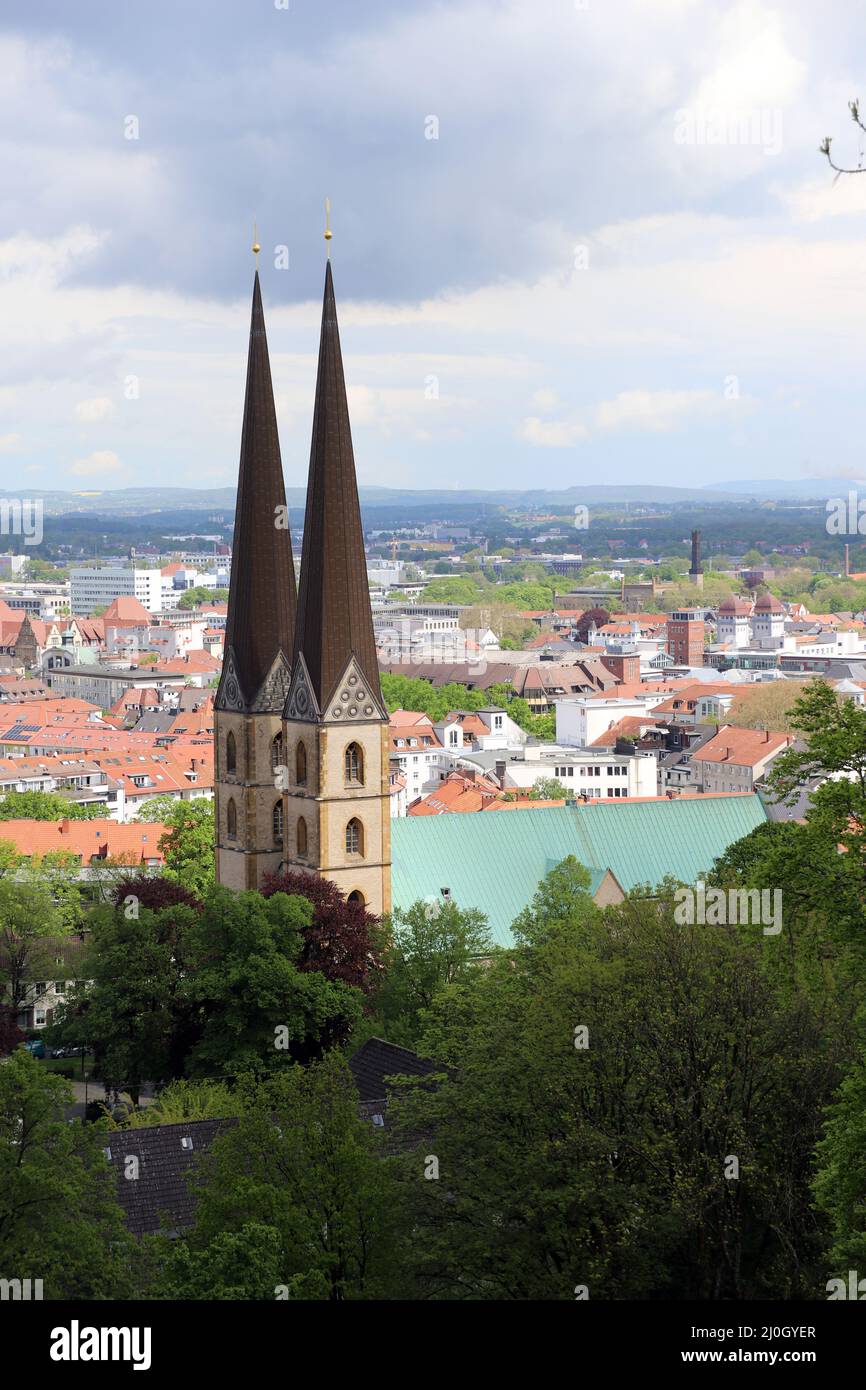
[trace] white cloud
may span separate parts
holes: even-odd
[[[109,397],[97,397],[77,402],[75,409],[75,415],[78,420],[87,423],[100,421],[106,418],[114,409],[113,403]]]
[[[598,430],[611,431],[626,429],[666,433],[681,427],[690,420],[704,420],[715,417],[726,408],[730,410],[731,402],[726,401],[721,392],[701,391],[660,391],[635,390],[619,393],[615,398],[599,404],[595,412],[595,420]]]
[[[523,422],[521,437],[533,446],[551,448],[568,448],[589,438],[589,431],[581,421],[563,422],[544,421],[537,417],[528,417]]]
[[[827,172],[820,178],[807,181],[792,187],[776,189],[776,195],[796,222],[811,223],[835,217],[854,216],[861,218],[866,211],[866,170],[863,174],[835,179]]]
[[[21,435],[16,433],[8,433],[0,436],[0,453],[14,453],[18,451],[21,443]]]
[[[785,18],[781,12],[769,9],[754,0],[745,0],[730,7],[713,29],[713,46],[718,55],[715,66],[700,82],[694,94],[693,105],[699,108],[739,112],[787,104],[797,99],[807,74],[807,64],[792,50]]]
[[[668,390],[664,391],[632,390],[619,393],[616,397],[599,403],[583,415],[557,421],[543,420],[537,417],[526,418],[522,423],[521,437],[534,446],[553,448],[566,448],[599,434],[626,431],[650,433],[669,433],[691,424],[718,420],[726,411],[731,417],[734,403],[726,399],[721,391],[698,390],[682,391]],[[748,409],[754,405],[753,400],[737,398],[736,405]]]
[[[116,473],[120,468],[120,461],[116,453],[110,450],[96,451],[72,464],[69,471],[76,476],[95,476]]]

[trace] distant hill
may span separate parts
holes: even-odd
[[[708,484],[705,491],[713,493],[717,496],[736,494],[771,500],[784,500],[799,501],[808,500],[823,501],[830,497],[846,497],[849,490],[866,487],[866,478],[860,480],[832,478],[805,478],[793,480],[749,480],[718,484]]]
[[[565,507],[583,504],[710,503],[737,501],[737,494],[730,488],[714,489],[710,497],[706,489],[640,485],[588,485],[559,490],[531,490],[487,491],[478,489],[416,490],[369,486],[360,488],[361,502],[367,507],[463,507],[499,509]],[[33,489],[0,491],[0,499],[29,498],[42,499],[46,515],[79,514],[129,516],[167,512],[212,510],[216,513],[235,510],[235,488],[198,489],[175,487],[143,487],[139,488],[70,491]],[[304,507],[305,489],[287,488],[287,503],[292,509]]]

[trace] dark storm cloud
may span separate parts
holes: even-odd
[[[239,249],[249,243],[251,216],[257,215],[263,248],[288,244],[292,273],[286,289],[293,299],[319,293],[323,197],[331,195],[343,277],[354,295],[397,300],[488,283],[500,276],[528,279],[570,259],[572,243],[598,222],[638,215],[652,178],[656,212],[674,205],[673,182],[648,173],[655,121],[665,113],[666,94],[655,101],[638,77],[639,120],[616,79],[603,93],[598,71],[600,37],[586,14],[565,2],[510,7],[491,3],[419,6],[291,1],[287,12],[268,0],[251,3],[27,4],[14,0],[4,6],[6,32],[58,49],[49,88],[19,112],[12,161],[16,177],[1,203],[4,235],[25,228],[44,237],[80,221],[112,232],[100,255],[74,271],[82,284],[129,282],[226,297],[237,292]],[[124,140],[124,118],[138,117],[141,138]],[[439,139],[424,138],[429,115],[439,119]]]

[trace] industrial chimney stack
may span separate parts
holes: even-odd
[[[697,588],[702,589],[703,585],[703,568],[701,558],[701,532],[698,528],[691,532],[692,555],[689,576],[690,580]]]

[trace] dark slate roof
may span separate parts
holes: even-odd
[[[163,1230],[174,1234],[190,1226],[194,1218],[195,1194],[186,1177],[201,1154],[207,1151],[220,1132],[237,1121],[229,1119],[193,1121],[109,1132],[103,1139],[107,1159],[116,1173],[119,1199],[128,1229],[137,1237]],[[388,1089],[385,1078],[397,1075],[426,1075],[435,1070],[435,1064],[407,1049],[373,1037],[350,1058],[349,1065],[359,1091],[359,1117],[373,1124],[385,1126]],[[129,1156],[138,1158],[138,1178],[127,1178]],[[191,1140],[191,1147],[184,1147],[183,1140]]]
[[[296,582],[288,525],[276,526],[277,506],[285,509],[286,499],[259,278],[256,272],[253,295],[247,373],[225,646],[227,661],[215,704],[218,709],[225,703],[236,709],[240,699],[248,706],[254,701],[280,652],[288,664],[292,653],[296,604]]]
[[[389,1089],[387,1079],[397,1075],[424,1076],[437,1070],[435,1063],[419,1056],[412,1051],[379,1038],[371,1038],[350,1058],[349,1065],[358,1088],[361,1103],[370,1105],[386,1101]]]
[[[161,733],[167,731],[171,726],[175,717],[175,711],[153,711],[142,715],[134,725],[134,732],[150,732]]]
[[[331,268],[329,261],[326,270],[297,614],[295,656],[303,654],[316,700],[322,712],[332,697],[350,659],[354,655],[371,693],[382,703],[357,484]]]
[[[216,1120],[199,1120],[183,1123],[114,1131],[105,1136],[106,1157],[117,1174],[118,1196],[128,1228],[136,1236],[154,1233],[162,1229],[174,1233],[190,1225],[194,1216],[194,1194],[185,1177],[199,1155],[207,1150],[220,1130],[234,1121]],[[133,1156],[138,1159],[138,1178],[126,1177],[130,1167],[126,1160]],[[191,1141],[191,1146],[184,1147],[184,1139]]]

